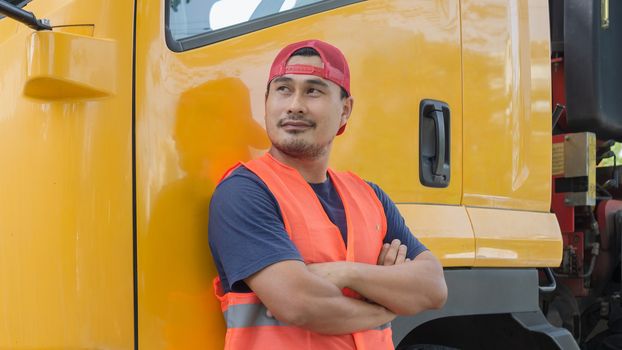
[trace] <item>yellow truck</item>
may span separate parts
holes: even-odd
[[[207,243],[208,203],[222,172],[235,163],[259,156],[269,147],[263,128],[263,102],[270,62],[281,47],[297,40],[318,38],[336,45],[349,57],[356,108],[345,135],[337,138],[330,166],[354,171],[379,185],[393,198],[414,234],[443,262],[450,295],[445,308],[393,321],[393,339],[398,349],[576,349],[590,337],[574,329],[584,314],[565,304],[578,302],[571,285],[565,295],[559,290],[578,281],[588,296],[613,310],[619,293],[592,291],[587,273],[595,245],[578,246],[572,235],[583,229],[580,213],[596,213],[599,199],[594,167],[596,160],[611,157],[595,139],[616,125],[615,120],[594,130],[574,124],[572,102],[553,129],[552,78],[566,62],[563,50],[552,51],[559,19],[578,15],[583,2],[592,6],[584,17],[600,26],[607,17],[608,33],[620,37],[620,5],[618,1],[567,0],[561,5],[540,0],[127,0],[0,0],[0,349],[223,349],[225,325],[210,284],[216,273]],[[576,209],[576,226],[566,232],[551,209],[556,195],[563,199],[560,208]],[[589,190],[579,191],[563,164],[582,159]],[[611,275],[620,267],[619,235],[609,236]],[[620,91],[595,91],[597,101],[620,104]],[[572,157],[576,143],[584,146],[583,158]],[[574,80],[574,88],[591,92],[592,86]],[[563,134],[560,146],[552,146],[552,132]],[[595,63],[588,60],[574,65],[589,71]],[[566,39],[591,32],[583,27]],[[590,235],[592,244],[605,235]],[[610,78],[620,77],[619,71],[609,71]]]

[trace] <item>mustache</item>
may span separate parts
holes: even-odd
[[[314,121],[307,119],[302,115],[288,115],[287,117],[283,118],[278,121],[277,126],[280,127],[284,126],[286,123],[291,122],[302,122],[306,124],[311,127],[315,127],[317,125]]]

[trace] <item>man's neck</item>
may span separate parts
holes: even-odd
[[[278,161],[297,170],[308,183],[323,183],[327,177],[326,173],[328,168],[329,152],[326,152],[325,154],[312,159],[301,159],[292,157],[280,151],[273,146],[268,152]]]

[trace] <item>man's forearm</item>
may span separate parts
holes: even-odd
[[[349,263],[347,277],[344,281],[344,285],[356,291],[368,299],[381,305],[398,314],[414,314],[428,309],[439,308],[444,304],[447,292],[441,265],[433,258],[422,257],[399,265],[383,266],[355,263]],[[421,254],[432,254],[427,251]]]
[[[319,299],[309,304],[309,308],[307,312],[307,319],[302,322],[299,326],[322,334],[330,334],[334,335],[343,334],[348,334],[362,330],[373,329],[393,320],[396,315],[382,306],[351,298],[341,295],[339,296]]]

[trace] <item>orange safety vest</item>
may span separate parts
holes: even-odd
[[[296,170],[277,161],[271,155],[267,154],[243,165],[263,180],[279,204],[287,233],[301,254],[306,264],[337,261],[348,261],[375,264],[383,243],[387,225],[384,210],[373,189],[359,177],[349,172],[334,172],[328,168],[328,173],[343,203],[347,224],[347,249],[344,243],[338,227],[331,222],[312,188]],[[254,293],[224,293],[218,277],[214,281],[214,288],[227,324],[225,350],[269,349],[274,350],[342,350],[347,349],[370,350],[394,350],[390,323],[376,328],[345,335],[323,335],[298,327],[288,325],[266,315],[266,308]],[[344,289],[344,294],[355,297],[356,293]]]

